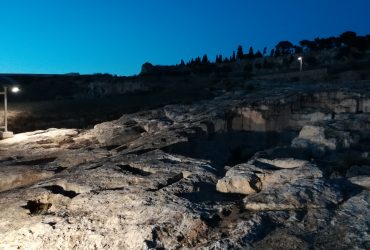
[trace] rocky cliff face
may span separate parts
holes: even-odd
[[[54,129],[24,133],[0,142],[0,247],[6,249],[104,249],[177,249],[181,248],[210,249],[369,249],[370,187],[370,143],[370,99],[368,83],[349,85],[264,85],[252,92],[242,91],[224,94],[211,100],[188,105],[171,105],[157,109],[123,116],[117,120],[96,125],[92,130]]]

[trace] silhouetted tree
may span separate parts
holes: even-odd
[[[345,32],[340,35],[340,39],[343,44],[347,46],[352,46],[356,43],[357,35],[356,33],[351,31],[346,31],[348,32]]]
[[[201,60],[200,57],[196,57],[195,61],[194,59],[194,64],[199,65],[201,64]]]
[[[316,46],[315,44],[316,49],[320,50],[329,49],[333,48],[335,45],[333,42],[332,38],[326,38],[320,39],[322,38],[316,38],[315,41]]]
[[[263,52],[263,56],[266,56],[267,54],[267,47],[264,47]]]
[[[231,62],[236,62],[236,55],[234,50],[233,53],[233,54],[231,58],[230,59]]]
[[[183,59],[182,59],[180,63],[180,66],[185,66],[185,63]]]
[[[254,60],[254,51],[252,45],[249,49],[249,51],[247,57],[247,58],[252,60],[253,58]]]
[[[216,63],[222,63],[223,62],[223,58],[222,55],[217,55],[216,58]]]
[[[307,40],[303,40],[299,42],[301,46],[302,46],[304,51],[307,50],[312,51],[316,49],[316,43],[312,41]]]
[[[208,59],[208,56],[205,54],[202,58],[202,62],[201,63],[205,65],[209,64],[210,63]]]
[[[275,49],[271,49],[270,53],[270,57],[273,57],[275,54]]]
[[[241,45],[239,45],[237,51],[237,55],[236,56],[238,60],[242,60],[244,58],[244,54],[243,49]]]
[[[292,43],[288,41],[281,41],[276,45],[276,49],[275,56],[286,55],[292,54],[293,47],[294,47]]]
[[[262,58],[263,57],[262,53],[258,50],[254,56],[256,58]]]

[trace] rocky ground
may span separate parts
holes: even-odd
[[[173,105],[123,116],[118,120],[102,123],[89,130],[63,129],[51,129],[18,134],[14,138],[0,141],[0,248],[5,249],[273,249],[370,249],[370,243],[370,139],[370,81],[349,84],[300,84],[260,83],[256,88],[224,93],[213,99],[186,105]]]

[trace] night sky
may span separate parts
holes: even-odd
[[[262,50],[266,45],[271,49],[278,41],[287,40],[297,44],[300,40],[320,37],[337,36],[343,32],[350,30],[362,35],[370,33],[370,0],[314,0],[308,1],[284,0],[130,0],[10,0],[0,0],[0,73],[67,73],[71,72],[90,73],[108,73],[122,75],[138,74],[143,63],[148,61],[154,64],[177,64],[182,58],[186,61],[193,57],[207,54],[213,61],[216,54],[230,55],[241,43],[247,52],[249,46]]]

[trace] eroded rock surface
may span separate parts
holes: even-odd
[[[90,130],[56,129],[19,134],[11,139],[0,141],[0,249],[240,249],[368,249],[370,240],[369,231],[369,179],[370,99],[363,87],[344,89],[337,86],[314,92],[315,86],[291,86],[282,84],[273,89],[269,85],[256,92],[226,93],[214,99],[189,105],[174,105],[124,116],[117,120],[99,124]]]

